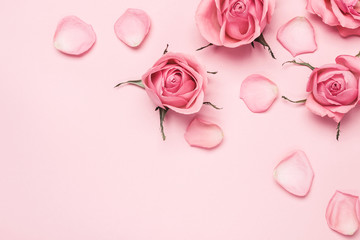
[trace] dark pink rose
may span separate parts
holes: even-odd
[[[357,57],[346,55],[341,55],[336,58],[336,64],[330,64],[314,69],[310,77],[307,87],[307,91],[311,93],[306,101],[307,108],[314,113],[321,116],[328,116],[338,123],[341,121],[345,114],[355,107],[359,100],[360,59]]]
[[[323,22],[331,26],[337,26],[340,34],[345,37],[352,35],[360,35],[360,1],[356,0],[307,0],[307,10],[311,13],[316,14],[322,18]]]
[[[166,53],[154,64],[152,68],[147,71],[142,77],[142,81],[145,86],[145,90],[154,103],[163,109],[168,108],[176,112],[183,114],[192,114],[198,112],[203,105],[204,97],[204,92],[208,83],[207,73],[204,69],[193,57],[179,53]]]
[[[197,26],[202,36],[209,42],[215,45],[228,47],[232,48],[251,43],[262,33],[266,25],[270,22],[275,6],[275,0],[202,0],[196,12],[196,20]]]

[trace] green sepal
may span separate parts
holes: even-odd
[[[219,110],[224,109],[219,107],[218,107],[210,102],[203,102],[204,105],[209,105],[217,110]]]
[[[276,59],[274,54],[271,49],[271,48],[267,42],[266,41],[263,35],[264,34],[260,34],[260,36],[254,40],[254,41],[259,43],[265,47],[263,48],[267,48],[269,52],[273,59]],[[254,47],[254,44],[251,45]]]
[[[287,61],[282,64],[283,65],[290,63],[296,64],[298,65],[305,66],[312,70],[313,70],[316,68],[314,67],[310,64],[302,61],[303,62],[298,62],[295,60],[290,60],[292,61]]]
[[[145,87],[142,81],[143,80],[129,80],[131,81],[122,82],[116,85],[114,88],[116,88],[122,85],[129,84],[137,86],[142,88],[145,89]]]

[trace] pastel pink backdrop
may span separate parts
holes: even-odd
[[[263,74],[278,84],[280,93],[294,99],[306,98],[305,87],[310,71],[306,67],[280,65],[293,57],[276,41],[277,28],[295,16],[307,16],[314,25],[319,48],[317,52],[299,57],[317,66],[332,62],[338,54],[355,54],[360,50],[359,37],[341,38],[335,29],[322,24],[321,20],[305,12],[305,0],[278,0],[273,20],[263,33],[276,55],[276,61],[259,45],[230,49],[212,47],[196,53],[196,48],[207,44],[197,31],[194,16],[199,1],[149,0],[68,0],[58,1],[36,0],[3,1],[0,11],[0,28],[2,32],[0,40],[0,147],[0,239],[13,240],[145,240],[171,240],[265,239],[288,240],[346,239],[328,228],[324,215],[328,201],[336,189],[360,195],[360,110],[356,108],[342,120],[340,142],[335,141],[336,124],[331,120],[312,115],[304,106],[298,106],[279,100],[264,114],[252,114],[238,97],[242,79],[253,73]],[[220,71],[211,77],[206,99],[224,108],[219,112],[205,105],[199,115],[222,126],[225,136],[223,145],[210,151],[189,147],[183,137],[186,127],[193,117],[169,113],[165,121],[166,143],[160,137],[158,111],[143,90],[132,86],[113,88],[120,81],[139,78],[161,55],[168,42],[171,50],[193,54],[211,71]],[[284,191],[272,180],[272,172],[277,163],[292,149],[303,149],[307,154],[316,173],[313,186],[307,198],[297,198]],[[52,38],[58,21],[66,15],[75,15],[92,25],[97,35],[97,42],[88,54],[81,57],[70,57],[56,51],[52,45]],[[132,50],[115,37],[113,26],[118,17],[129,7],[144,9],[152,19],[152,30],[142,46]]]

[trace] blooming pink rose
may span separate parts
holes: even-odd
[[[202,0],[196,12],[196,22],[201,35],[209,42],[215,45],[228,47],[232,48],[251,43],[262,33],[266,25],[270,22],[275,6],[275,0]]]
[[[360,35],[360,1],[356,0],[307,0],[307,10],[311,13],[316,14],[322,18],[323,22],[331,26],[337,26],[340,34],[344,37],[352,35]]]
[[[314,113],[321,116],[328,116],[338,123],[339,123],[346,113],[356,106],[359,100],[360,59],[357,57],[346,55],[341,55],[336,58],[336,64],[330,64],[314,69],[310,77],[307,87],[307,91],[311,93],[306,101],[307,108]]]
[[[204,91],[208,83],[207,73],[204,69],[193,57],[179,53],[166,53],[155,63],[153,67],[146,72],[142,77],[142,81],[149,96],[156,105],[163,109],[168,108],[182,114],[192,114],[198,112],[203,105],[204,95]]]

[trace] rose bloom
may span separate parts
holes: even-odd
[[[336,64],[330,64],[314,69],[310,77],[307,87],[307,91],[311,93],[306,101],[306,107],[315,114],[322,116],[328,116],[338,123],[341,121],[345,114],[355,107],[359,100],[360,58],[347,55],[341,55],[336,58]]]
[[[344,37],[352,35],[360,35],[360,1],[356,0],[307,0],[307,10],[311,13],[316,14],[322,18],[323,22],[331,26],[337,26],[340,34]]]
[[[202,36],[209,42],[215,45],[228,47],[232,48],[251,43],[262,33],[266,25],[270,22],[275,6],[275,0],[202,0],[196,12],[196,20],[197,26]]]
[[[204,92],[208,83],[207,73],[204,69],[193,57],[179,53],[171,53],[169,52],[162,56],[142,77],[142,81],[149,96],[156,105],[163,109],[168,108],[176,112],[183,114],[192,114],[198,112],[203,105],[204,97]]]

